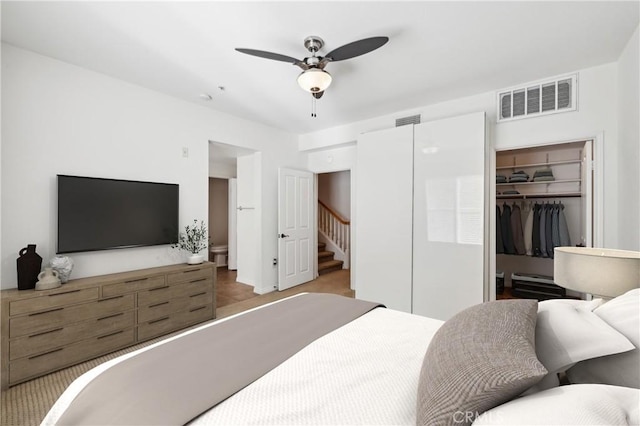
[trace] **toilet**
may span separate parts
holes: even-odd
[[[226,266],[227,262],[228,246],[226,245],[218,245],[210,247],[210,251],[214,261],[218,267]]]

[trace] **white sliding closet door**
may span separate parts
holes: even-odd
[[[364,134],[358,138],[357,153],[355,213],[356,217],[354,233],[357,251],[354,261],[356,276],[355,290],[357,298],[384,303],[389,308],[411,313],[412,235],[413,171],[413,125],[395,128]]]
[[[413,313],[443,320],[470,306],[483,302],[485,269],[485,115],[481,112],[416,125],[414,129],[414,195],[413,240]]]

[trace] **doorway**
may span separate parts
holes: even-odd
[[[291,294],[300,291],[319,291],[353,296],[352,287],[353,278],[348,275],[353,271],[340,270],[315,279],[310,282],[282,292],[274,292],[261,295],[255,293],[251,278],[259,269],[257,263],[257,253],[246,253],[247,248],[258,250],[258,246],[255,242],[255,235],[249,228],[260,219],[260,211],[251,207],[257,207],[254,197],[259,196],[260,179],[254,175],[261,161],[261,153],[249,149],[234,146],[215,141],[209,141],[209,178],[225,180],[230,189],[237,183],[236,199],[231,195],[225,200],[228,205],[226,224],[231,235],[235,227],[238,241],[237,248],[237,270],[233,270],[233,262],[227,258],[227,266],[218,268],[218,278],[216,291],[218,308],[223,307],[221,313],[243,307],[248,309],[255,302]],[[209,198],[210,211],[216,210],[212,203],[215,198]],[[209,219],[210,224],[218,220],[217,216]],[[232,239],[228,238],[228,245],[231,252]],[[250,240],[243,245],[243,235]],[[233,212],[237,220],[234,227]],[[318,199],[316,191],[313,199]],[[226,221],[221,215],[219,220]],[[213,230],[210,235],[215,238]],[[211,242],[218,244],[217,240]]]
[[[495,165],[495,222],[492,221],[496,244],[491,256],[496,278],[492,299],[517,298],[532,298],[543,300],[548,298],[581,297],[579,293],[566,291],[553,283],[554,248],[558,246],[583,246],[590,247],[599,244],[599,221],[601,209],[597,201],[599,169],[602,157],[597,137],[548,144],[496,150]]]
[[[251,232],[246,232],[247,224],[252,212],[245,209],[243,217],[238,217],[238,206],[244,205],[245,208],[251,204],[250,198],[254,192],[252,186],[255,182],[252,171],[256,151],[209,140],[209,191],[208,195],[209,225],[209,241],[210,245],[209,260],[217,262],[217,279],[216,295],[217,307],[228,305],[257,296],[253,291],[253,277],[256,269],[252,263],[256,256],[252,251],[254,243],[242,239],[251,239]],[[238,199],[238,187],[243,191],[243,196]],[[243,282],[238,281],[238,274]]]
[[[351,170],[346,170],[317,174],[318,212],[317,224],[318,228],[318,275],[322,275],[335,270],[350,269],[351,253]]]

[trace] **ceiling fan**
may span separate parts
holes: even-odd
[[[303,90],[310,92],[315,99],[320,99],[332,81],[332,77],[324,68],[331,62],[335,62],[350,59],[368,53],[381,47],[388,42],[389,37],[372,37],[352,42],[335,49],[324,56],[316,56],[317,52],[324,46],[324,42],[319,36],[309,36],[304,39],[304,46],[312,55],[301,60],[289,56],[260,50],[241,48],[234,49],[239,52],[263,58],[286,62],[298,66],[303,70],[297,79],[298,83]],[[315,112],[312,112],[312,116],[315,117]]]

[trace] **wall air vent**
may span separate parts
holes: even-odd
[[[396,119],[396,127],[398,127],[411,124],[420,124],[421,115],[417,114],[419,115],[415,115]]]
[[[500,122],[555,113],[573,111],[577,110],[577,74],[528,84],[515,88],[498,91],[497,100],[497,121]]]

